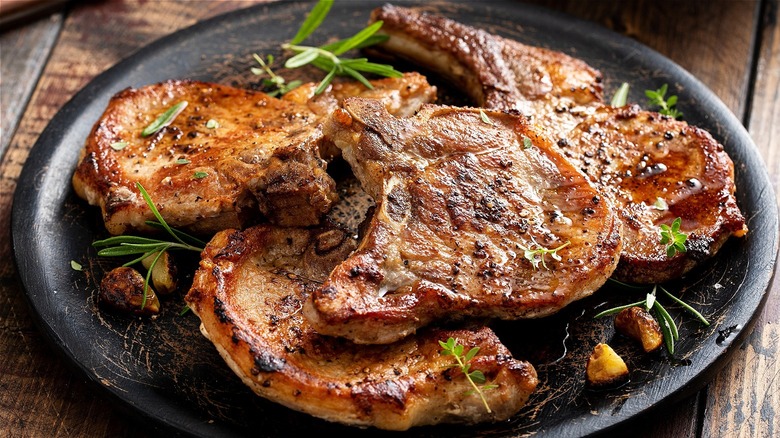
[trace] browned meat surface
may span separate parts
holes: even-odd
[[[616,199],[623,224],[624,245],[632,245],[628,251],[624,249],[615,277],[625,281],[650,283],[663,281],[681,276],[700,261],[713,255],[732,234],[743,234],[744,220],[734,197],[733,164],[719,143],[703,130],[653,112],[642,111],[636,105],[618,108],[605,106],[573,130],[566,141],[559,143],[565,155],[603,189]],[[686,253],[668,257],[665,244],[661,244],[658,224],[670,225],[677,217],[681,218],[681,230],[689,234]]]
[[[546,316],[598,289],[614,271],[620,248],[620,225],[610,203],[561,154],[523,118],[501,112],[425,105],[414,117],[402,119],[389,115],[376,100],[350,99],[325,124],[325,132],[340,149],[363,186],[378,205],[358,250],[337,267],[304,308],[306,316],[320,333],[343,336],[360,343],[387,343],[399,339],[436,320],[470,317],[522,318]],[[561,248],[556,257],[539,254],[536,268],[525,255],[525,250]]]
[[[380,47],[385,51],[409,59],[452,80],[480,106],[503,110],[516,110],[527,116],[532,116],[534,123],[556,132],[571,129],[596,107],[601,106],[602,94],[601,73],[582,61],[556,51],[521,44],[437,15],[422,13],[414,9],[386,5],[373,11],[371,21],[383,20],[384,24],[380,32],[392,37]]]
[[[407,58],[454,80],[482,107],[507,111],[518,110],[548,130],[554,142],[562,146],[571,162],[585,171],[607,196],[613,197],[625,228],[623,251],[616,277],[625,281],[655,283],[678,277],[704,259],[714,255],[731,234],[742,235],[747,231],[734,197],[733,165],[722,146],[704,131],[647,111],[611,108],[602,103],[601,75],[581,61],[557,52],[528,46],[437,16],[422,13],[416,10],[388,5],[374,10],[372,20],[384,20],[382,31],[392,36],[382,50]],[[682,221],[681,231],[691,235],[687,252],[668,258],[661,242],[659,225],[671,223],[678,216]],[[665,200],[670,209],[658,212],[653,206],[658,198]]]
[[[186,300],[202,322],[201,328],[236,374],[257,394],[286,406],[330,421],[359,426],[372,426],[383,429],[404,430],[414,426],[441,423],[469,423],[506,420],[524,405],[537,383],[536,372],[529,363],[515,360],[489,328],[461,329],[431,328],[397,343],[380,346],[359,346],[342,339],[318,335],[300,312],[304,301],[336,264],[344,259],[355,248],[356,242],[341,231],[334,229],[312,230],[261,225],[243,231],[229,230],[218,233],[203,252],[201,262]],[[446,341],[451,336],[467,348],[480,347],[470,369],[483,371],[488,382],[499,387],[483,392],[492,411],[488,412],[459,369],[447,367],[455,362],[453,357],[440,354],[439,340]]]
[[[306,86],[295,96],[282,100],[257,92],[215,84],[192,81],[172,81],[123,91],[114,96],[87,141],[73,179],[75,191],[90,203],[101,207],[106,227],[113,234],[121,234],[131,229],[145,229],[144,221],[154,219],[134,185],[138,181],[148,190],[166,221],[173,226],[206,233],[230,227],[243,227],[264,218],[282,226],[303,226],[316,224],[337,198],[333,180],[326,172],[326,165],[319,155],[319,147],[328,147],[322,139],[320,120],[345,97],[365,95],[381,99],[391,109],[401,114],[412,112],[423,102],[435,98],[435,91],[419,74],[407,74],[403,78],[374,81],[375,89],[369,90],[362,86],[342,85],[316,98],[303,97]],[[148,137],[141,136],[143,129],[169,108],[182,101],[189,104],[167,127]],[[208,127],[210,119],[219,125]]]

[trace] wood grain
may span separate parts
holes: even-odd
[[[17,31],[0,34],[0,78],[6,78],[6,86],[0,88],[0,152],[0,158],[6,150],[21,117],[21,113],[31,95],[46,62],[62,24],[62,14],[53,14],[48,18],[39,20]],[[7,82],[12,77],[12,83]]]
[[[704,436],[755,437],[774,437],[780,434],[780,315],[780,277],[775,275],[768,300],[752,334],[746,339],[739,352],[714,382],[710,385],[703,428]],[[777,195],[780,175],[780,91],[780,13],[777,0],[767,2],[763,12],[758,62],[752,104],[750,108],[748,125],[750,134],[758,146],[769,171],[769,176]]]
[[[115,0],[79,3],[65,19],[54,50],[49,51],[58,31],[44,19],[16,33],[0,36],[2,47],[2,90],[0,150],[8,148],[0,166],[0,257],[10,261],[10,208],[17,177],[31,147],[52,116],[76,92],[99,73],[155,39],[215,14],[251,4],[257,1],[214,1],[210,2]],[[777,0],[764,0],[763,16],[759,16],[759,0],[692,2],[638,0],[630,3],[621,1],[533,0],[528,2],[555,9],[595,22],[632,37],[676,61],[713,90],[737,116],[745,120],[764,157],[776,188],[780,172],[780,125],[780,39]],[[12,264],[0,264],[0,436],[144,436],[155,433],[126,417],[122,411],[110,405],[44,343],[30,316]],[[779,405],[780,367],[777,358],[780,341],[780,281],[776,278],[762,318],[736,358],[706,392],[704,423],[697,423],[700,398],[696,396],[654,412],[615,432],[615,436],[635,435],[642,437],[692,437],[701,427],[703,436],[773,436],[778,434],[776,411]],[[12,58],[25,61],[16,67],[6,61],[11,55],[5,40],[15,41],[20,48]],[[752,61],[756,49],[759,56],[755,85],[751,90]],[[753,48],[759,17],[763,25],[759,48]],[[37,73],[50,52],[50,57],[36,86]],[[19,96],[6,101],[7,92]],[[35,87],[31,98],[28,89]]]
[[[72,96],[95,76],[136,50],[158,38],[214,15],[258,2],[246,1],[197,2],[198,8],[187,2],[120,1],[83,3],[76,7],[65,21],[59,38],[19,124],[8,151],[0,164],[0,230],[0,258],[11,260],[10,218],[12,198],[16,180],[31,147],[50,119]],[[33,324],[12,264],[0,264],[0,436],[143,436],[149,433],[142,424],[129,420],[123,412],[110,405],[91,388],[87,386],[80,374],[66,367],[65,362],[50,349]],[[35,75],[22,68],[2,73],[3,89],[28,78],[35,85]],[[44,60],[50,49],[42,38],[31,42],[28,50]],[[16,125],[3,119],[3,127]],[[31,59],[19,53],[19,59]],[[20,109],[26,99],[20,99]]]

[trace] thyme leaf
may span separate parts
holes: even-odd
[[[667,99],[666,95],[668,88],[668,84],[663,84],[658,90],[645,90],[645,94],[648,99],[648,105],[659,107],[658,113],[678,119],[682,118],[683,114],[675,107],[679,98],[675,95],[671,95]]]
[[[661,238],[660,243],[666,245],[667,256],[670,258],[674,257],[678,252],[683,253],[687,251],[685,244],[687,240],[688,236],[686,233],[680,231],[681,222],[681,218],[677,217],[672,223],[671,227],[665,224],[660,225],[660,230]]]
[[[471,365],[470,361],[475,357],[479,350],[479,347],[472,347],[465,355],[463,354],[465,347],[452,337],[445,342],[439,340],[439,344],[442,348],[440,354],[454,356],[455,363],[446,366],[449,368],[459,368],[474,390],[467,391],[467,395],[478,394],[488,413],[493,413],[484,395],[483,391],[497,388],[499,385],[492,384],[486,385],[486,379],[483,372],[479,370],[470,370]]]

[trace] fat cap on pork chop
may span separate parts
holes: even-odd
[[[745,235],[747,228],[734,196],[733,164],[721,145],[704,131],[653,112],[641,111],[636,107],[614,108],[602,103],[601,74],[583,62],[562,53],[529,46],[435,15],[408,8],[386,5],[373,11],[371,21],[384,21],[381,32],[391,36],[387,42],[378,46],[382,50],[409,59],[446,77],[458,84],[482,107],[506,111],[517,110],[548,131],[552,140],[563,148],[567,158],[596,184],[606,196],[612,197],[624,228],[624,245],[615,277],[627,282],[660,283],[680,276],[716,253],[730,235]],[[660,225],[668,224],[681,217],[681,231],[689,235],[686,252],[668,257],[660,235]],[[662,211],[655,204],[669,206]]]
[[[155,201],[163,217],[170,225],[201,233],[211,233],[229,227],[243,227],[259,221],[260,214],[270,221],[283,226],[316,225],[337,198],[334,181],[326,172],[326,162],[320,157],[319,148],[332,149],[323,139],[320,122],[344,97],[366,95],[379,99],[399,115],[414,112],[422,103],[435,98],[435,91],[420,74],[410,73],[402,77],[373,81],[374,89],[345,84],[333,86],[320,96],[306,95],[313,86],[305,84],[300,91],[286,99],[277,99],[260,92],[195,81],[171,81],[119,92],[111,100],[86,142],[72,182],[77,194],[91,204],[100,206],[106,227],[111,234],[122,234],[132,229],[148,230],[144,222],[154,218],[134,184],[141,183]],[[147,137],[141,135],[143,129],[169,108],[185,100],[189,104],[168,126]],[[217,125],[208,125],[212,119]]]
[[[514,359],[492,331],[486,327],[452,329],[432,328],[393,344],[368,346],[356,345],[346,340],[317,334],[300,312],[302,304],[336,264],[345,259],[358,243],[346,233],[337,229],[283,228],[261,224],[243,231],[228,230],[217,233],[205,249],[186,301],[202,321],[201,328],[236,374],[257,394],[293,409],[335,422],[362,427],[372,426],[383,429],[402,430],[415,426],[443,423],[471,423],[505,420],[517,412],[525,403],[537,384],[536,372],[529,363]],[[479,352],[471,362],[471,370],[483,371],[487,383],[498,386],[483,393],[492,412],[487,411],[460,370],[451,366],[455,358],[440,353],[439,341],[446,341],[451,336],[466,348],[479,347]]]
[[[477,317],[512,319],[546,316],[598,289],[614,271],[620,248],[620,226],[611,204],[537,131],[522,117],[494,111],[425,105],[413,118],[393,118],[377,101],[355,98],[347,100],[324,125],[325,133],[340,149],[367,193],[373,197],[377,205],[359,249],[338,266],[304,306],[305,315],[320,333],[345,337],[359,343],[386,343],[398,340],[435,320]],[[560,248],[554,255],[526,255],[526,251]]]

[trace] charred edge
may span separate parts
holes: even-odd
[[[214,257],[214,259],[225,258],[233,259],[241,256],[246,250],[246,237],[242,232],[235,230],[228,235],[226,244]]]
[[[250,353],[252,354],[254,362],[254,366],[251,371],[252,374],[256,376],[261,372],[276,372],[282,370],[287,362],[282,358],[277,357],[265,351],[259,352],[255,348],[250,348]]]
[[[221,323],[226,324],[232,323],[232,320],[228,314],[225,307],[224,302],[219,299],[218,297],[214,297],[214,313],[217,317]]]

